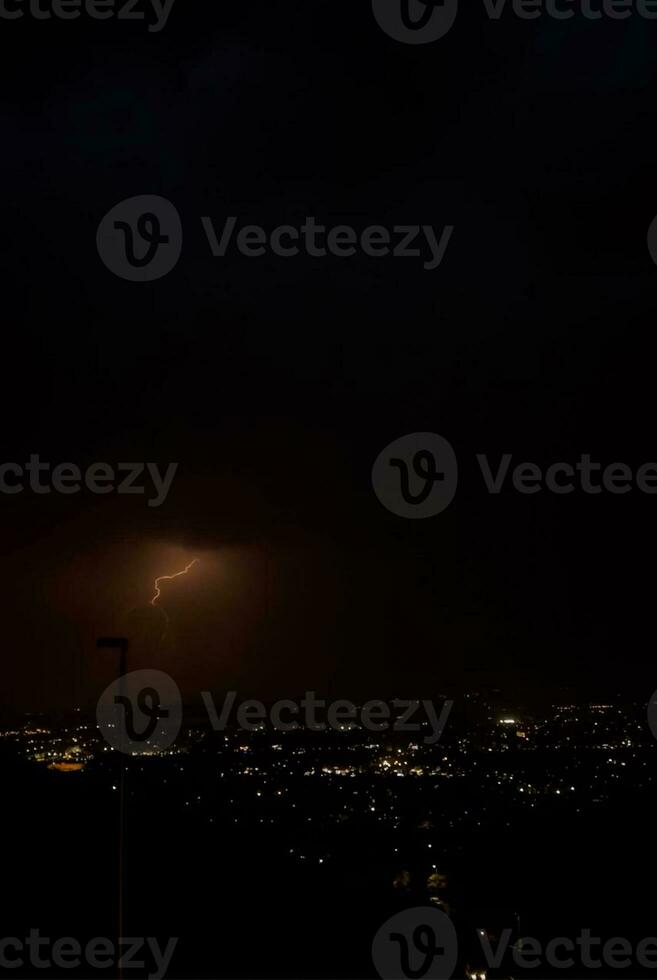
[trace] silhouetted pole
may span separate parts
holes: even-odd
[[[119,779],[118,783],[119,797],[118,857],[118,915],[117,928],[119,945],[124,936],[125,855],[126,819],[126,767],[121,753],[119,750]],[[119,661],[119,696],[122,704],[125,693],[124,688],[127,669],[127,661],[128,639],[120,637],[102,637],[97,640],[96,645],[98,649],[116,649],[120,650]],[[123,974],[122,959],[119,948],[118,978],[122,980]]]

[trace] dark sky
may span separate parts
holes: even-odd
[[[432,46],[403,46],[379,31],[366,0],[224,3],[178,0],[165,30],[151,35],[141,23],[0,22],[3,315],[2,460],[24,462],[34,451],[50,462],[178,461],[180,470],[164,506],[150,509],[141,497],[0,496],[5,657],[0,705],[34,710],[88,700],[111,668],[98,665],[95,635],[124,627],[142,638],[135,661],[171,671],[190,698],[199,687],[237,687],[264,696],[293,696],[309,687],[338,694],[428,696],[489,681],[518,698],[570,685],[584,698],[605,691],[646,698],[652,693],[653,581],[657,495],[487,496],[473,464],[475,452],[547,463],[591,454],[603,463],[657,460],[653,352],[657,275],[645,245],[646,228],[657,212],[655,124],[657,22],[487,21],[476,3],[463,10],[450,34]],[[454,224],[454,236],[441,269],[428,273],[414,260],[210,257],[199,217],[231,215],[271,228],[313,216],[329,225]],[[383,510],[370,489],[373,458],[393,439],[414,431],[438,431],[453,444],[462,467],[459,493],[447,511],[429,521],[404,521]],[[94,241],[99,220],[115,203],[137,194],[160,194],[176,204],[186,232],[181,261],[169,277],[136,285],[113,277],[99,260]],[[161,649],[148,644],[152,580],[200,555],[195,574],[167,593],[172,635]]]

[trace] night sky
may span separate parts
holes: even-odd
[[[514,700],[570,692],[585,700],[607,693],[647,700],[652,692],[653,580],[657,495],[486,495],[474,463],[476,452],[547,464],[589,454],[602,463],[657,461],[653,344],[657,303],[657,272],[646,247],[646,230],[657,212],[655,121],[657,21],[488,21],[478,4],[467,4],[449,35],[427,46],[400,45],[378,29],[367,0],[216,3],[177,0],[165,30],[150,34],[143,23],[0,21],[3,319],[2,460],[24,463],[32,452],[51,462],[177,461],[180,468],[164,505],[150,509],[141,496],[0,495],[4,663],[0,708],[41,711],[88,703],[115,669],[93,648],[96,635],[121,631],[136,636],[134,665],[167,669],[191,700],[200,688],[235,688],[259,696],[293,696],[308,689],[355,697],[425,697],[490,684]],[[314,217],[328,225],[454,224],[444,264],[429,273],[414,259],[210,256],[199,216],[274,227]],[[415,431],[439,432],[452,443],[461,465],[459,492],[447,511],[427,521],[405,521],[384,510],[371,489],[371,463],[388,442]],[[175,203],[185,228],[183,254],[175,270],[159,281],[137,285],[114,277],[98,258],[97,224],[119,200],[156,193]],[[202,559],[192,574],[165,593],[172,631],[165,644],[153,643],[150,601],[154,576],[175,571],[195,556]]]

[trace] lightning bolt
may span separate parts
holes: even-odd
[[[172,580],[183,575],[187,574],[194,565],[199,562],[199,558],[195,558],[182,570],[176,573],[169,575],[163,575],[156,578],[154,583],[155,593],[150,603],[154,607],[161,594],[159,583],[166,580]]]

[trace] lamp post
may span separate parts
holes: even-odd
[[[118,858],[118,904],[117,927],[119,945],[123,938],[124,928],[125,853],[125,833],[126,827],[125,812],[126,790],[126,767],[120,751],[119,754],[119,778],[118,782],[119,796]],[[119,696],[123,700],[124,692],[125,676],[127,672],[127,662],[128,640],[123,637],[99,637],[96,643],[97,649],[119,650],[118,678],[119,682]],[[123,977],[122,957],[119,957],[118,972],[119,980]]]

